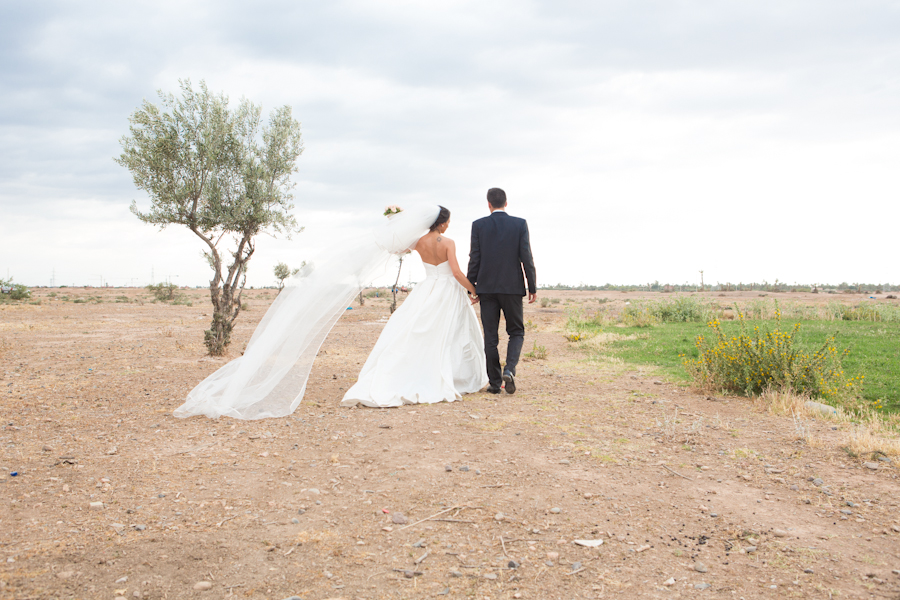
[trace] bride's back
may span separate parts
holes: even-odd
[[[416,244],[415,249],[421,256],[423,262],[435,265],[445,262],[448,258],[448,254],[449,244],[445,243],[450,239],[436,231],[430,232],[421,238]]]

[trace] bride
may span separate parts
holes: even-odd
[[[422,257],[427,277],[415,287],[407,299],[391,317],[362,369],[357,383],[348,390],[341,402],[342,406],[396,407],[403,404],[430,403],[459,400],[462,394],[477,392],[487,384],[483,338],[472,304],[478,300],[474,287],[462,272],[457,262],[455,243],[444,235],[450,223],[450,211],[442,206],[428,233],[417,241],[413,249]],[[467,298],[466,291],[472,294],[472,302]]]
[[[370,227],[369,234],[343,239],[336,235],[334,244],[316,261],[309,263],[285,285],[256,328],[242,356],[227,363],[196,386],[173,415],[180,418],[202,415],[212,418],[262,419],[291,415],[304,396],[311,368],[323,341],[359,290],[374,278],[385,273],[391,257],[416,249],[426,263],[427,278],[419,284],[389,321],[354,386],[345,394],[343,405],[396,406],[405,403],[449,401],[478,390],[487,383],[482,335],[464,290],[475,291],[459,270],[453,242],[442,235],[449,224],[449,211],[439,206],[426,206],[393,214],[389,220]]]

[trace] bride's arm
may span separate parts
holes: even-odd
[[[455,243],[449,238],[443,237],[441,240],[442,243],[446,243],[447,255],[447,259],[452,272],[455,278],[468,292],[474,296],[476,296],[476,289],[461,270],[457,261]]]

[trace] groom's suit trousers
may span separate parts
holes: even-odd
[[[523,345],[525,329],[523,319],[523,297],[519,294],[500,294],[484,293],[479,295],[481,310],[481,318],[483,326],[487,372],[490,384],[495,387],[500,387],[502,383],[502,371],[498,347],[499,343],[499,327],[501,311],[506,322],[506,330],[509,337],[506,359],[506,370],[515,375],[517,365]]]

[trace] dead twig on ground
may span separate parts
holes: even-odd
[[[240,515],[233,515],[231,516],[226,518],[219,522],[216,526],[217,528],[222,526],[225,522],[232,520],[238,517]]]
[[[411,524],[402,527],[397,531],[401,531],[408,528],[419,524],[456,509],[461,507],[457,505],[439,512],[426,518]]]
[[[212,441],[204,444],[197,445],[193,447],[184,450],[171,452],[166,455],[173,456],[183,454],[187,454],[199,451],[210,447],[216,444],[216,441]]]
[[[426,551],[424,554],[414,561],[414,564],[417,565],[424,561],[429,555],[431,551]]]
[[[508,559],[509,557],[509,556],[506,549],[503,537],[501,534],[500,539],[499,537],[503,550],[504,554]]]
[[[692,479],[679,473],[670,468],[665,465],[658,465],[660,466],[673,474],[688,480]]]
[[[432,519],[432,521],[441,522],[445,522],[466,523],[473,523],[475,522],[470,520],[448,519]]]

